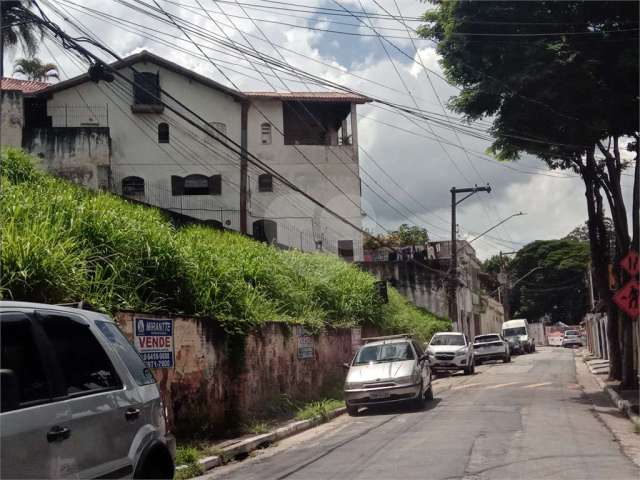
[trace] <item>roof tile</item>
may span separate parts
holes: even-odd
[[[51,84],[43,82],[36,81],[22,80],[13,78],[9,78],[3,77],[0,82],[0,90],[18,90],[24,93],[33,93],[43,89]]]

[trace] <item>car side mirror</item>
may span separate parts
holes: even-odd
[[[348,363],[343,363],[342,365],[344,369],[348,370],[350,368],[350,364]]]
[[[4,412],[16,409],[19,404],[19,395],[18,380],[14,371],[9,369],[0,369],[0,411]]]

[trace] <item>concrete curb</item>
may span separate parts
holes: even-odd
[[[616,391],[605,383],[598,375],[583,356],[583,360],[589,370],[602,390],[608,394],[613,404],[631,420],[635,424],[640,428],[640,416],[634,414],[631,409],[631,404],[629,401],[622,399]]]
[[[265,447],[275,442],[289,437],[306,430],[310,429],[345,413],[347,407],[341,407],[329,413],[326,418],[318,417],[306,420],[297,421],[268,433],[259,435],[242,440],[232,445],[221,449],[221,454],[200,459],[197,463],[203,473],[223,464],[229,459],[248,454],[255,450]],[[176,471],[188,468],[188,465],[181,465],[176,467]]]

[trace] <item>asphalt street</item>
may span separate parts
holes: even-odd
[[[555,479],[621,479],[638,480],[640,470],[623,452],[610,431],[592,410],[592,404],[578,385],[573,351],[559,348],[544,348],[532,354],[515,357],[510,364],[495,363],[480,367],[474,376],[457,375],[437,380],[435,390],[436,398],[422,411],[394,408],[364,412],[358,417],[343,416],[321,427],[286,440],[275,446],[261,451],[251,458],[216,469],[206,479],[318,479]]]

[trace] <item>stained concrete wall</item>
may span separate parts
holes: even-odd
[[[374,261],[359,263],[360,267],[374,275],[380,280],[386,280],[404,296],[414,304],[442,317],[448,317],[448,305],[446,293],[446,287],[443,277],[438,277],[427,270],[412,262],[408,261]]]
[[[11,90],[2,90],[0,101],[0,146],[5,147],[20,147],[22,144],[22,129],[24,120],[23,101],[23,97],[22,92]]]
[[[108,188],[110,157],[110,140],[109,127],[56,127],[52,128],[44,128],[24,129],[23,148],[40,158],[42,167],[53,174],[66,179],[93,189]]]
[[[493,298],[488,296],[483,295],[481,298],[482,305],[481,322],[481,334],[494,333],[501,333],[502,324],[504,321],[504,309],[502,304]]]
[[[298,359],[298,338],[295,328],[279,323],[268,323],[243,338],[228,336],[214,320],[202,318],[143,314],[145,318],[171,318],[174,322],[175,369],[154,369],[169,417],[171,426],[179,433],[206,429],[213,433],[261,412],[268,403],[284,394],[296,399],[311,399],[320,397],[329,389],[340,386],[344,378],[343,363],[352,359],[351,329],[331,329],[314,337],[314,357],[309,359]],[[137,314],[130,312],[120,312],[116,317],[120,327],[129,338],[133,338],[133,321]],[[362,337],[379,334],[373,327],[365,327]]]

